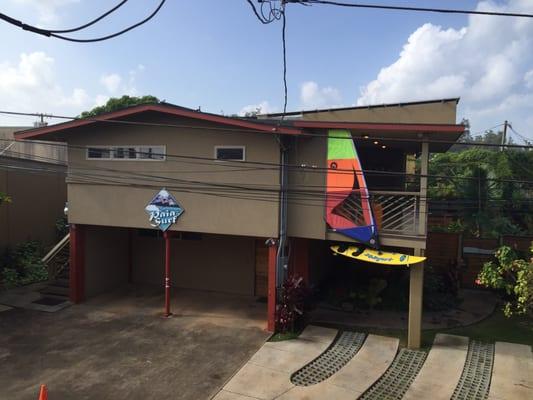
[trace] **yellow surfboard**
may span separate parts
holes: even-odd
[[[343,246],[335,245],[330,247],[334,254],[340,255],[359,260],[386,265],[407,265],[419,263],[424,261],[427,257],[413,256],[399,253],[385,252],[367,248],[360,246]]]

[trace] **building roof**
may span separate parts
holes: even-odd
[[[387,108],[394,107],[398,107],[416,105],[420,105],[436,103],[441,103],[454,102],[458,104],[460,100],[459,96],[454,98],[437,99],[429,100],[415,101],[409,102],[391,103],[387,103],[376,105],[355,106],[334,108],[330,108],[307,110],[294,111],[290,112],[282,113],[273,113],[261,114],[258,116],[267,118],[271,117],[274,118],[284,116],[295,116],[314,113],[355,110],[362,109]]]
[[[100,122],[104,122],[123,121],[131,116],[149,112],[155,112],[173,116],[189,118],[238,128],[247,129],[269,133],[292,134],[297,134],[301,133],[299,129],[294,128],[281,124],[258,122],[256,120],[230,117],[203,112],[167,103],[152,103],[137,105],[106,113],[93,117],[75,119],[67,122],[15,132],[16,139],[33,139],[46,137],[52,139],[53,134],[64,132],[70,129],[96,124]]]
[[[407,147],[407,141],[415,146],[421,139],[423,134],[429,136],[431,141],[443,141],[430,146],[432,151],[445,151],[451,146],[451,142],[455,142],[464,131],[464,125],[448,124],[412,123],[329,121],[320,121],[289,118],[282,120],[274,118],[253,118],[231,117],[208,113],[163,102],[137,105],[87,118],[81,118],[58,124],[19,131],[15,135],[16,139],[32,139],[65,140],[71,130],[100,123],[145,123],[141,121],[135,121],[132,117],[150,113],[157,113],[169,116],[188,118],[250,131],[269,133],[296,135],[304,135],[319,131],[323,132],[329,129],[346,129],[351,131],[354,137],[368,135],[375,137],[405,143],[400,147]],[[457,101],[459,99],[446,99],[423,102],[407,103],[401,104],[415,104]]]

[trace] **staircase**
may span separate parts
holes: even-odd
[[[69,275],[70,271],[69,264],[69,242],[70,236],[68,233],[50,252],[43,257],[42,261],[47,266],[48,272],[48,284],[39,292],[42,294],[51,297],[62,298],[68,301],[69,295]]]

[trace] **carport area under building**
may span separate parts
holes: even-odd
[[[127,283],[155,285],[162,285],[165,265],[165,243],[162,232],[157,230],[77,225],[72,245],[74,251],[72,256],[78,267],[71,269],[71,284],[74,279],[74,300],[82,300],[110,291]],[[170,254],[171,286],[175,287],[248,296],[266,297],[268,250],[265,244],[266,239],[202,233],[182,232],[173,232],[170,236]]]

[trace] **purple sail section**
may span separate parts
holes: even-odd
[[[341,229],[337,229],[336,231],[357,241],[368,245],[372,247],[377,248],[378,244],[377,232],[374,225],[364,226],[349,228]]]

